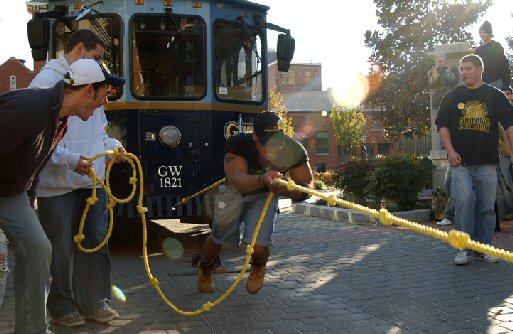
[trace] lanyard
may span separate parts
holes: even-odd
[[[65,121],[61,122],[58,126],[58,132],[56,136],[54,136],[50,152],[52,152],[56,147],[64,135],[66,131],[68,123],[68,117],[66,117]]]

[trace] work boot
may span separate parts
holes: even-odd
[[[266,265],[258,265],[252,264],[251,267],[246,286],[247,291],[251,294],[255,294],[261,289],[263,285],[266,268]]]
[[[214,286],[212,277],[214,266],[213,262],[209,265],[205,265],[202,261],[200,261],[198,267],[198,288],[201,292],[208,293],[213,293],[214,291]]]

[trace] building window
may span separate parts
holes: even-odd
[[[16,76],[15,75],[11,75],[10,78],[10,90],[15,90],[17,85],[16,78]]]
[[[371,131],[382,131],[383,129],[381,121],[376,119],[372,123]]]
[[[316,133],[317,153],[319,155],[325,155],[329,154],[329,147],[328,132],[326,131],[317,131]]]
[[[282,72],[281,75],[281,85],[286,85],[288,81],[288,76],[289,76],[287,72]]]
[[[293,71],[289,71],[288,80],[287,84],[288,83],[290,85],[295,85],[295,72]]]
[[[310,71],[306,71],[305,74],[305,83],[307,83],[311,82],[311,73]]]

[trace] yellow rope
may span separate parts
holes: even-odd
[[[395,224],[412,230],[421,234],[427,235],[442,240],[446,240],[453,247],[459,250],[469,249],[495,256],[509,262],[513,262],[513,253],[505,250],[496,248],[490,245],[484,244],[471,240],[468,234],[460,231],[452,230],[448,233],[434,228],[400,218],[393,215],[385,209],[377,210],[372,209],[338,198],[334,195],[327,195],[317,191],[297,185],[291,180],[286,181],[278,179],[274,179],[274,181],[286,187],[290,191],[294,190],[304,192],[325,199],[330,207],[338,205],[358,211],[379,219],[385,225],[390,225]]]
[[[242,269],[235,281],[223,295],[214,301],[207,302],[201,308],[194,311],[184,311],[177,307],[169,300],[160,287],[160,282],[151,272],[148,258],[147,243],[147,223],[145,214],[148,210],[143,204],[143,196],[144,184],[142,167],[138,157],[130,153],[123,153],[122,155],[131,166],[133,172],[130,181],[133,187],[130,195],[124,199],[120,199],[111,194],[109,176],[114,159],[121,154],[117,150],[108,150],[90,158],[93,161],[104,155],[112,155],[113,159],[109,162],[106,172],[106,183],[97,177],[92,167],[89,175],[93,180],[93,188],[91,197],[87,199],[86,206],[82,215],[79,227],[79,231],[74,240],[80,250],[89,253],[97,251],[106,244],[111,235],[113,224],[113,210],[117,203],[127,203],[135,197],[137,184],[139,180],[139,194],[136,207],[141,217],[143,228],[143,258],[145,269],[151,283],[164,302],[177,313],[186,316],[195,316],[208,311],[226,299],[238,285],[247,269],[254,250],[254,245],[274,193],[270,192],[263,209],[252,238],[251,244],[247,246],[246,252],[247,256]],[[496,256],[506,261],[513,262],[513,253],[471,240],[468,234],[453,230],[449,233],[420,224],[396,217],[385,209],[375,210],[347,201],[340,199],[333,195],[325,195],[324,193],[297,185],[291,180],[286,181],[279,179],[273,179],[279,184],[286,186],[289,191],[299,191],[325,199],[329,206],[340,205],[369,215],[379,219],[386,225],[394,224],[408,228],[422,234],[428,235],[441,240],[447,240],[451,246],[460,250],[469,249]],[[96,194],[96,188],[97,182],[103,187],[109,199],[107,206],[109,211],[109,228],[105,238],[97,247],[87,249],[80,245],[85,238],[83,231],[85,220],[90,207],[98,201]],[[224,182],[223,179],[183,200],[178,204],[184,204],[191,198],[200,195]],[[138,173],[141,179],[136,179]]]
[[[169,300],[160,287],[160,283],[158,279],[153,276],[149,263],[147,247],[147,227],[146,216],[147,208],[143,206],[143,191],[144,187],[143,172],[141,164],[138,158],[134,155],[130,153],[124,153],[122,154],[132,167],[133,173],[130,179],[133,189],[129,197],[122,199],[117,198],[111,193],[110,189],[109,176],[114,159],[121,154],[116,150],[109,150],[92,157],[91,162],[105,155],[113,155],[113,159],[109,162],[106,172],[106,182],[104,183],[97,176],[92,167],[89,175],[93,180],[93,188],[91,197],[87,199],[86,206],[82,215],[79,227],[79,232],[74,238],[74,240],[80,250],[87,253],[91,253],[100,250],[107,242],[111,235],[113,224],[113,209],[117,203],[125,203],[131,200],[135,196],[137,180],[139,183],[139,197],[137,203],[137,209],[141,217],[143,228],[143,259],[146,272],[150,281],[162,299],[169,307],[180,315],[189,316],[193,316],[201,314],[210,310],[223,301],[231,294],[241,281],[245,272],[246,272],[253,253],[257,237],[271,201],[274,194],[271,192],[266,201],[261,215],[254,232],[251,244],[247,246],[246,252],[247,256],[242,269],[234,283],[230,287],[224,294],[214,301],[210,301],[204,304],[201,308],[194,311],[184,311],[177,307]],[[105,238],[99,245],[88,250],[81,245],[85,238],[83,231],[85,220],[90,207],[95,204],[99,200],[96,196],[96,188],[97,182],[104,188],[109,199],[107,206],[109,210],[109,228]],[[224,182],[223,178],[207,188],[193,195],[188,199],[198,196]],[[138,172],[140,180],[136,178]]]
[[[178,207],[179,205],[183,205],[187,203],[188,200],[196,197],[203,194],[203,193],[207,192],[212,189],[225,182],[225,178],[223,178],[209,186],[197,192],[189,197],[185,198],[182,198],[182,200],[174,205],[174,208]]]

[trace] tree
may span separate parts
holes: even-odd
[[[433,64],[427,53],[433,50],[436,44],[445,44],[460,41],[468,41],[473,44],[472,34],[467,30],[484,12],[491,4],[491,0],[476,1],[472,0],[455,0],[451,1],[435,0],[373,0],[377,7],[378,22],[381,28],[373,32],[367,31],[365,35],[365,43],[372,50],[370,60],[373,65],[370,72],[373,79],[370,84],[370,93],[366,101],[385,106],[382,120],[387,135],[395,139],[407,133],[418,134],[426,133],[430,129],[429,108],[429,93],[426,74]],[[379,83],[382,87],[373,87],[374,83]]]
[[[292,117],[288,117],[288,111],[284,102],[283,101],[283,97],[279,91],[275,88],[271,88],[269,94],[269,104],[270,110],[277,112],[280,116],[284,122],[280,126],[288,136],[293,136],[294,132],[294,129],[292,125]]]
[[[349,151],[354,147],[362,146],[364,139],[366,122],[364,114],[361,110],[353,108],[352,109],[339,106],[334,106],[330,114],[330,117],[334,130],[337,142],[337,144]]]

